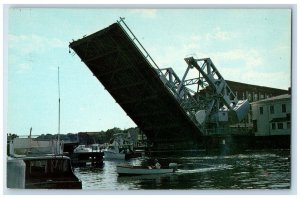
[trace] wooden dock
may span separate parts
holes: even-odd
[[[89,165],[94,166],[102,166],[103,164],[103,159],[104,153],[102,152],[83,152],[79,153],[74,153],[70,155],[70,156],[72,163],[73,166],[85,166]]]

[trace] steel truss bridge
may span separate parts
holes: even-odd
[[[90,70],[127,114],[137,125],[154,145],[154,147],[163,148],[167,145],[176,148],[197,148],[201,143],[203,134],[208,126],[214,125],[217,128],[220,124],[242,120],[248,112],[249,104],[247,100],[239,101],[238,100],[212,62],[209,58],[201,59],[196,59],[193,57],[184,58],[188,66],[183,77],[179,78],[172,68],[160,69],[148,53],[121,17],[120,20],[106,28],[76,41],[71,42],[69,47],[72,48]],[[189,74],[197,74],[196,77],[188,78]],[[191,73],[192,70],[196,70],[196,72]],[[194,85],[194,89],[189,87]]]

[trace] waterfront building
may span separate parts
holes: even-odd
[[[251,103],[252,111],[253,131],[256,136],[262,136],[285,135],[291,135],[291,94],[285,94],[284,95],[280,95]]]
[[[282,89],[274,88],[263,86],[249,84],[238,82],[237,82],[226,80],[227,83],[231,89],[235,94],[239,100],[249,99],[247,100],[251,103],[252,102],[263,100],[268,98],[285,94],[289,94],[287,93],[290,91]]]
[[[255,102],[275,97],[280,95],[284,95],[289,93],[291,91],[282,89],[268,87],[264,86],[249,84],[227,80],[226,81],[227,83],[232,90],[234,92],[238,99],[242,100],[247,99],[251,103],[250,106],[250,110],[247,117],[240,123],[236,124],[236,126],[246,126],[250,129],[249,130],[253,128],[253,124],[252,107],[253,102]]]

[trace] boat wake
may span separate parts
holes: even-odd
[[[216,166],[205,168],[187,169],[180,169],[176,170],[176,173],[180,174],[197,173],[207,172],[214,171],[218,171],[223,170],[232,169],[232,166],[230,165],[218,165]]]

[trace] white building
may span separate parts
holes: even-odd
[[[256,136],[284,135],[291,135],[291,95],[286,93],[285,95],[281,95],[258,101],[251,103],[252,111],[253,130]]]
[[[11,141],[10,140],[9,151],[9,155],[13,157],[22,156],[31,154],[44,154],[63,154],[63,143],[62,141],[54,140],[43,140],[43,141],[30,138],[16,138]]]

